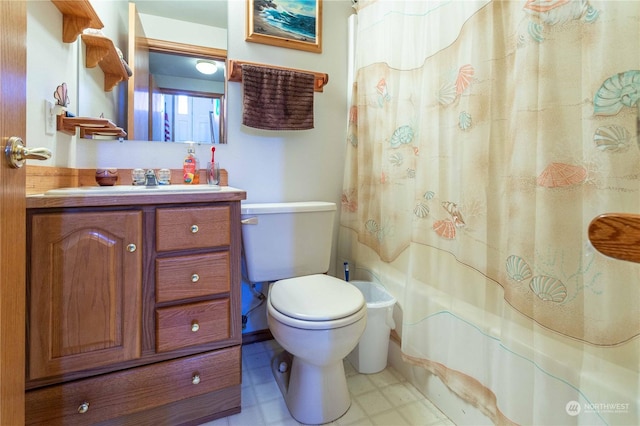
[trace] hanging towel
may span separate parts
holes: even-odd
[[[268,130],[306,130],[314,128],[314,90],[315,78],[314,74],[282,69],[276,69],[265,67],[243,64],[242,69],[243,99],[243,124],[250,127]]]

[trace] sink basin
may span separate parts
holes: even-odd
[[[179,193],[196,193],[217,192],[235,189],[228,187],[223,187],[212,185],[179,185],[138,186],[130,185],[100,186],[91,186],[53,189],[45,192],[45,195],[56,196],[88,196],[111,195],[145,195],[156,194]]]

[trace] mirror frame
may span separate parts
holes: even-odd
[[[226,100],[228,80],[227,75],[227,50],[188,44],[148,38],[142,40],[150,52],[154,52],[186,56],[196,56],[199,58],[216,60],[225,62],[224,77],[224,95],[220,96],[221,100],[221,124],[220,144],[227,144],[227,113]],[[194,92],[184,91],[179,91],[186,94],[191,94]],[[179,92],[175,89],[174,93]]]

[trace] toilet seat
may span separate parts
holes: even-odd
[[[316,274],[301,277],[279,280],[270,287],[268,308],[269,312],[274,318],[283,323],[295,327],[309,329],[326,329],[346,326],[362,318],[366,313],[366,304],[362,293],[354,286],[334,277],[322,274]]]

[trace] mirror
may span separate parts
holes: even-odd
[[[130,14],[138,14],[135,25],[130,18],[129,38],[129,64],[134,70],[134,76],[129,80],[128,106],[128,139],[139,140],[206,143],[226,143],[226,49],[227,5],[226,0],[168,1],[138,1],[130,9]],[[196,27],[193,23],[215,28],[217,32],[224,31],[224,40],[209,43],[218,47],[206,47],[169,40],[158,39],[173,31],[167,30],[167,22],[170,28],[191,24],[188,28]],[[200,61],[216,67],[216,71],[209,75],[196,71],[196,65]],[[185,33],[176,28],[174,32],[179,38]]]

